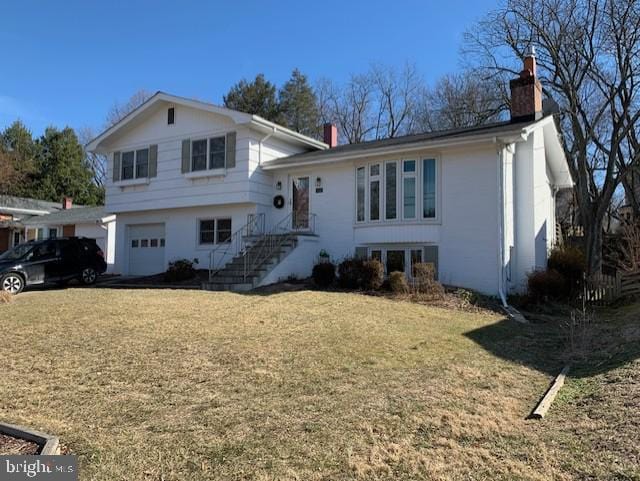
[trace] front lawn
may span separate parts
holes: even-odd
[[[524,420],[562,364],[558,336],[548,328],[515,324],[494,313],[447,310],[365,295],[306,291],[264,295],[158,290],[115,290],[94,288],[25,293],[0,309],[2,375],[0,379],[0,419],[58,435],[71,452],[80,456],[81,479],[104,480],[298,479],[303,480],[379,479],[472,480],[481,479],[572,479],[590,467],[588,459],[572,463],[572,449],[587,449],[567,432],[556,430],[554,422]],[[572,400],[562,400],[553,416],[572,414]],[[613,472],[612,466],[598,458],[600,472]]]

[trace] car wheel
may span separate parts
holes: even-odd
[[[25,283],[23,278],[20,274],[14,273],[10,273],[3,276],[0,282],[0,285],[3,291],[7,292],[14,295],[20,293],[24,288]]]
[[[81,274],[81,280],[84,285],[91,285],[95,283],[97,279],[97,272],[94,268],[88,267],[84,269],[83,270]]]

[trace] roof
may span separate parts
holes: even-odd
[[[216,105],[211,103],[170,94],[160,91],[156,93],[118,122],[87,143],[87,150],[97,152],[104,152],[102,145],[106,140],[157,103],[162,102],[189,107],[210,112],[224,116],[231,119],[238,125],[245,125],[275,136],[304,146],[308,149],[324,149],[329,148],[327,144],[284,127],[253,114],[241,112]]]
[[[25,226],[41,225],[61,225],[87,223],[104,222],[110,215],[105,210],[104,206],[96,207],[84,207],[57,211],[49,214],[30,218],[22,222]]]
[[[488,136],[501,136],[518,133],[537,122],[533,120],[524,120],[526,121],[514,122],[506,121],[478,126],[428,132],[385,139],[368,141],[355,144],[345,144],[326,150],[292,155],[292,156],[274,159],[263,164],[265,169],[295,165],[327,161],[333,158],[349,158],[367,154],[377,154],[379,149],[383,154],[388,150],[398,148],[409,148],[444,140],[451,141],[472,139],[475,137],[480,138]]]
[[[63,209],[61,202],[56,202],[44,201],[31,198],[27,198],[4,195],[0,195],[0,211],[7,209],[7,210],[18,211],[22,211],[26,213],[39,213],[43,214]]]

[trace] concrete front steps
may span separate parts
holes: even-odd
[[[279,236],[279,246],[272,252],[267,257],[261,264],[248,272],[246,278],[244,276],[244,252],[237,255],[219,271],[207,282],[203,282],[203,289],[213,291],[224,291],[245,292],[257,287],[262,279],[285,258],[288,254],[294,250],[298,242],[297,235],[293,234],[283,234]],[[263,248],[264,238],[260,237],[255,237],[251,239],[248,239],[249,245],[247,252],[251,253]]]

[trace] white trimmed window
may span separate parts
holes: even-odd
[[[147,148],[131,151],[121,152],[121,173],[120,180],[128,180],[136,178],[144,178],[148,177],[149,153],[149,149]]]
[[[376,247],[357,247],[356,250],[362,252],[360,256],[378,260],[383,264],[386,276],[395,271],[404,272],[407,277],[411,278],[414,274],[414,266],[418,263],[427,263],[432,265],[437,279],[438,275],[438,245],[408,246],[401,246]]]
[[[380,220],[381,192],[381,164],[371,164],[369,167],[369,221],[376,221]]]
[[[356,166],[356,222],[361,223],[386,221],[384,222],[431,220],[438,219],[438,181],[437,162],[435,158],[413,159],[408,159],[369,163],[365,165]]]
[[[402,175],[403,179],[402,195],[403,201],[403,219],[416,219],[416,160],[403,160],[403,171]]]
[[[232,233],[232,222],[231,218],[215,218],[211,219],[203,219],[199,220],[199,227],[198,237],[200,245],[207,245],[225,243],[230,242]],[[161,239],[161,246],[163,246],[163,239]]]
[[[226,162],[226,136],[219,136],[206,139],[193,140],[191,146],[191,172],[225,168]]]

